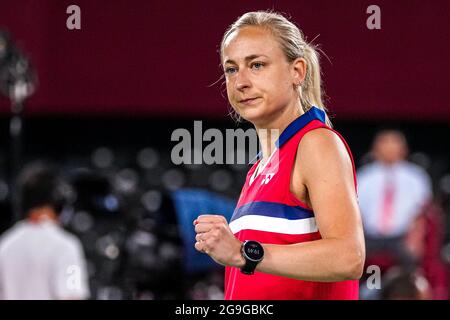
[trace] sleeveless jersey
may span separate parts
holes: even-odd
[[[276,149],[253,181],[252,177],[260,161],[256,162],[249,171],[239,199],[231,219],[229,225],[235,236],[240,240],[254,240],[268,244],[291,244],[317,240],[322,238],[317,227],[313,210],[294,196],[290,189],[290,181],[298,145],[303,136],[308,132],[317,128],[326,128],[336,133],[343,141],[350,155],[353,167],[354,182],[356,187],[356,177],[353,159],[349,148],[343,137],[325,124],[325,113],[320,109],[313,107],[292,122],[282,133],[276,143]],[[358,280],[351,280],[335,282],[325,282],[305,281],[259,272],[249,275],[242,274],[238,268],[232,267],[225,267],[225,300],[231,300],[250,299],[255,300],[331,299],[335,300],[350,299],[358,299]]]

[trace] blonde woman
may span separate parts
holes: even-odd
[[[362,275],[365,256],[363,229],[357,202],[355,170],[350,150],[341,136],[331,128],[322,99],[319,59],[314,47],[306,42],[300,30],[282,14],[260,11],[247,13],[237,19],[224,34],[220,51],[229,102],[238,115],[255,126],[261,143],[262,155],[249,171],[236,208],[229,224],[222,215],[202,214],[194,222],[196,234],[195,249],[207,254],[217,262],[225,266],[225,299],[358,299],[358,280]]]

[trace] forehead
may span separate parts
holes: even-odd
[[[255,54],[262,54],[271,57],[283,56],[283,53],[278,42],[269,30],[259,27],[255,27],[245,27],[234,32],[227,38],[224,44],[223,55],[223,61],[231,60],[236,61],[243,59],[247,56]]]
[[[388,143],[392,143],[405,144],[406,142],[404,138],[400,133],[393,131],[389,131],[385,132],[379,133],[375,140],[376,143],[382,143],[380,144]]]

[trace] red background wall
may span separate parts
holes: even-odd
[[[247,11],[270,8],[290,14],[311,41],[314,37],[331,61],[322,57],[325,89],[328,97],[328,107],[342,119],[417,119],[450,120],[448,75],[449,41],[449,1],[418,1],[412,0],[378,1],[191,1],[62,0],[0,0],[0,27],[6,27],[23,50],[28,52],[39,78],[39,88],[25,106],[28,114],[136,114],[221,117],[227,113],[227,102],[221,95],[220,85],[207,87],[221,76],[217,48],[226,27],[238,16]],[[75,3],[81,7],[81,31],[69,31],[66,27],[66,7]],[[381,7],[381,30],[366,29],[366,7],[375,3]],[[9,111],[9,101],[0,97],[0,113],[6,115]]]

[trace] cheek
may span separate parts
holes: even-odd
[[[269,85],[266,90],[267,94],[267,100],[269,104],[274,105],[284,105],[289,101],[291,100],[292,93],[292,89],[287,86],[283,83],[278,82],[274,82]]]
[[[226,85],[227,94],[228,98],[231,98],[235,96],[236,95],[235,90],[235,85],[233,79],[227,79],[225,83]]]
[[[226,81],[225,84],[226,91],[228,99],[229,99],[229,101],[232,96],[232,92],[233,94],[232,89],[230,83],[228,80],[224,80]],[[221,88],[222,90],[222,87]]]
[[[270,79],[265,81],[262,84],[268,94],[271,101],[276,102],[282,103],[292,98],[293,91],[293,87],[285,73],[277,70],[279,72],[274,72],[267,78]]]
[[[226,91],[228,100],[231,102],[233,101],[234,94],[233,89],[230,83],[228,81],[226,84]]]
[[[232,108],[236,110],[235,101],[236,100],[235,95],[233,88],[233,84],[232,86],[231,82],[227,81],[226,84],[226,91],[229,104],[233,107]]]

